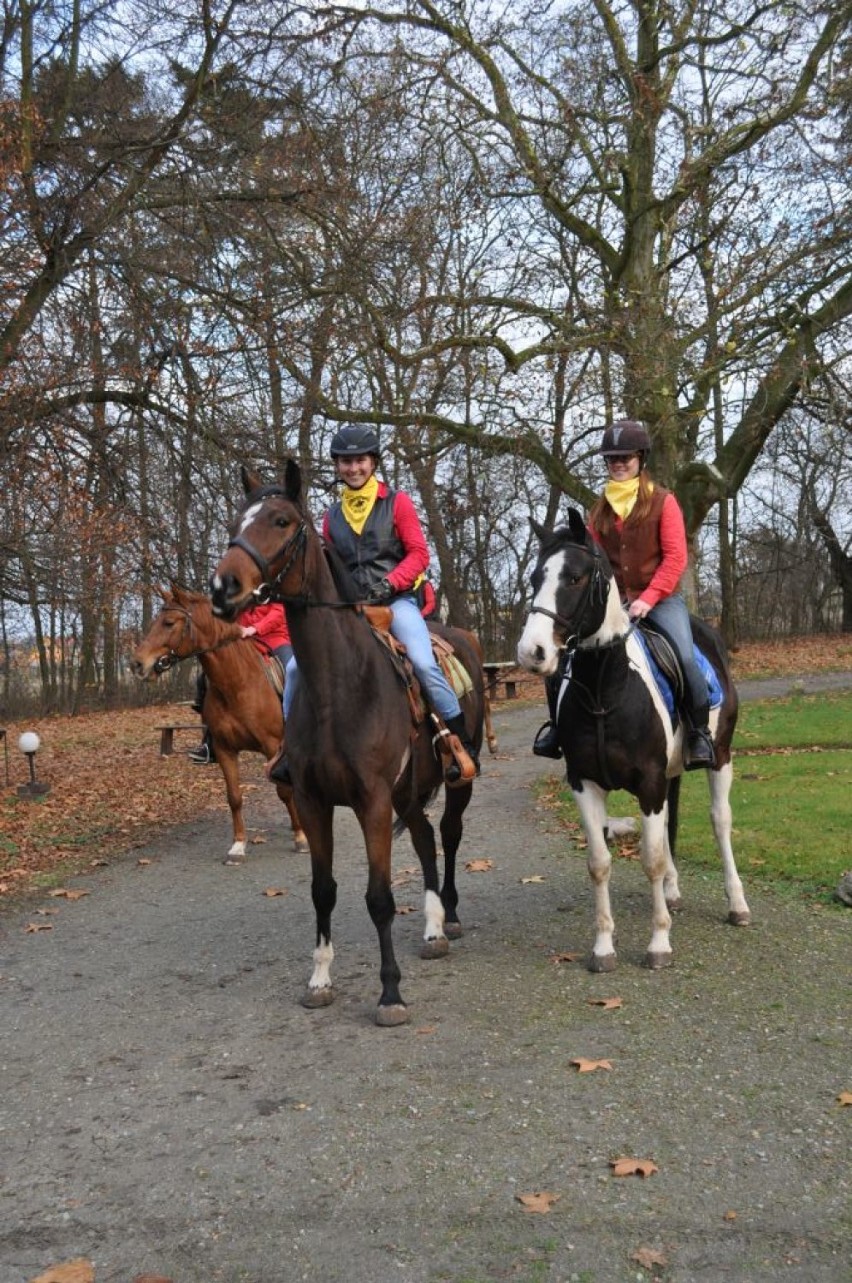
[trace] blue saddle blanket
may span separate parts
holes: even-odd
[[[675,711],[675,702],[671,684],[658,665],[641,632],[637,629],[635,635],[642,645],[652,674],[669,713],[673,718]],[[694,645],[694,658],[705,678],[707,684],[710,708],[718,708],[723,702],[723,692],[715,671],[707,658],[698,648]]]

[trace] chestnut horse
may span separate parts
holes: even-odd
[[[569,526],[550,531],[532,523],[542,545],[532,579],[534,598],[518,647],[519,664],[542,676],[556,672],[561,652],[570,654],[570,668],[561,690],[556,723],[568,775],[588,842],[588,866],[595,893],[597,930],[590,963],[591,971],[602,972],[615,969],[614,925],[609,896],[611,857],[604,832],[608,791],[622,788],[637,797],[642,814],[641,860],[652,889],[653,932],[644,961],[651,969],[666,966],[672,958],[669,909],[680,907],[678,877],[674,862],[680,778],[683,768],[683,729],[670,715],[651,670],[646,651],[621,602],[609,560],[588,533],[579,511],[570,509]],[[722,638],[707,625],[693,618],[693,636],[714,670],[722,699],[710,715],[716,762],[707,773],[711,800],[711,819],[724,871],[729,923],[745,926],[751,920],[731,846],[732,818],[729,797],[732,782],[731,745],[739,705]]]
[[[400,973],[391,941],[395,907],[391,886],[392,834],[407,827],[423,871],[425,926],[421,957],[438,957],[448,953],[448,936],[462,933],[456,912],[455,862],[473,782],[469,780],[446,790],[440,828],[444,857],[444,882],[440,892],[435,835],[424,809],[443,785],[443,776],[428,716],[423,716],[390,649],[376,636],[360,604],[352,600],[335,557],[322,543],[302,504],[300,469],[291,459],[287,464],[284,485],[267,485],[243,468],[246,496],[229,548],[210,581],[215,612],[231,619],[252,601],[273,598],[284,602],[300,679],[286,726],[287,751],[296,799],[310,846],[316,938],[312,973],[302,1002],[309,1007],[323,1007],[333,1001],[331,919],[338,891],[333,875],[333,817],[336,805],[352,808],[362,829],[368,861],[367,906],[379,938],[381,990],[375,1021],[382,1026],[403,1024],[409,1017],[399,989]],[[429,622],[430,629],[449,641],[471,680],[460,700],[471,741],[480,748],[485,702],[480,646],[472,634]]]
[[[208,682],[201,716],[211,735],[215,757],[223,774],[232,818],[233,841],[224,863],[233,865],[244,862],[246,855],[246,834],[238,756],[241,751],[261,752],[267,760],[272,759],[283,734],[282,700],[266,671],[268,663],[251,640],[242,638],[239,625],[224,622],[215,616],[208,596],[172,585],[170,591],[160,590],[164,604],[145,637],[134,650],[130,667],[141,680],[155,677],[186,658],[198,658]],[[307,851],[307,842],[288,786],[278,784],[277,791],[289,814],[295,851]]]

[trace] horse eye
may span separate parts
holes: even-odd
[[[275,520],[275,525],[281,528],[285,528],[288,526],[289,522],[288,518],[283,515],[278,515]]]

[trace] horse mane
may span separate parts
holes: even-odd
[[[323,551],[337,590],[344,602],[355,602],[360,600],[362,595],[358,590],[350,572],[333,546],[323,540]]]

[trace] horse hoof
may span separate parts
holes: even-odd
[[[749,911],[741,912],[730,911],[727,920],[729,924],[737,926],[748,926],[751,922],[751,916]]]
[[[671,913],[679,912],[683,907],[683,902],[682,897],[678,896],[677,898],[671,899],[666,899],[665,903],[668,911]]]
[[[389,1006],[378,1006],[376,1014],[376,1024],[381,1027],[395,1027],[408,1023],[409,1015],[407,1007],[402,1003]]]
[[[331,1005],[334,1000],[334,992],[331,986],[319,989],[314,989],[308,988],[305,992],[301,1000],[301,1004],[306,1008],[311,1009],[318,1009]]]
[[[612,972],[617,969],[617,957],[615,953],[601,956],[592,953],[588,966],[589,971],[595,974],[599,974]]]
[[[236,855],[229,853],[223,861],[223,865],[227,867],[240,867],[246,864],[246,858],[245,854],[240,854]]]
[[[646,967],[652,970],[658,970],[663,969],[671,965],[672,959],[672,952],[654,952],[648,951],[645,956],[645,963]]]
[[[444,926],[444,931],[447,938],[452,940],[461,938],[463,935],[463,928],[461,923],[457,921],[445,921]]]
[[[430,939],[424,939],[421,945],[420,954],[420,959],[436,959],[446,957],[449,952],[449,940],[445,937]]]
[[[294,853],[303,854],[309,853],[309,845],[306,839],[302,838],[303,839],[295,839],[293,843],[293,849]]]

